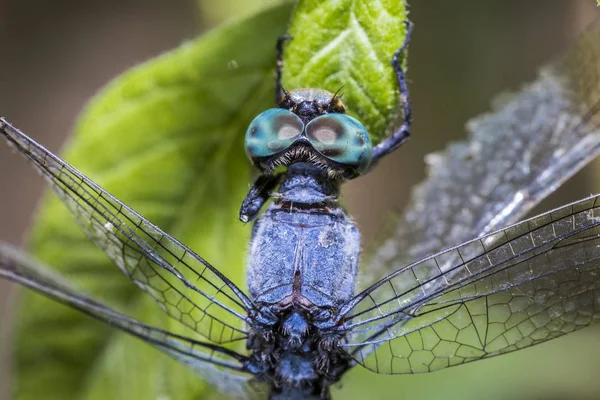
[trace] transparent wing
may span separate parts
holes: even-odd
[[[207,262],[188,248],[164,232],[62,160],[38,144],[4,120],[0,119],[0,132],[5,139],[29,160],[45,179],[54,191],[68,207],[77,221],[94,241],[129,278],[133,283],[152,296],[166,313],[214,342],[221,343],[242,339],[247,336],[244,325],[252,305],[249,299],[233,283]]]
[[[562,57],[542,69],[538,79],[512,96],[504,96],[495,103],[493,111],[468,122],[469,141],[450,145],[446,152],[429,155],[426,160],[429,165],[428,178],[414,189],[408,206],[400,216],[389,225],[378,242],[381,246],[368,252],[363,270],[367,276],[360,280],[364,288],[374,281],[414,261],[516,222],[534,206],[597,155],[600,149],[600,22],[595,22]]]
[[[251,382],[252,376],[245,369],[246,357],[226,348],[216,345],[197,341],[144,324],[108,308],[100,303],[82,295],[72,288],[61,276],[37,263],[10,245],[0,242],[0,277],[17,282],[46,296],[83,312],[101,321],[141,339],[192,368],[203,378],[224,392],[245,399],[260,389],[260,385]]]
[[[516,350],[543,342],[588,325],[600,319],[600,195],[595,195],[445,251],[397,271],[369,288],[354,299],[341,311],[348,334],[347,350],[355,360],[368,368],[381,373],[409,373],[426,372]]]

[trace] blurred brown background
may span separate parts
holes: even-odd
[[[367,239],[371,238],[391,207],[401,208],[407,200],[410,186],[424,178],[423,155],[441,149],[447,141],[464,138],[464,124],[467,119],[487,110],[491,96],[508,89],[518,89],[521,83],[533,79],[538,66],[565,47],[586,24],[600,16],[595,0],[473,0],[412,0],[410,9],[415,31],[409,57],[409,74],[415,119],[414,136],[409,143],[410,150],[400,150],[368,176],[350,183],[345,191],[349,209],[356,217]],[[0,0],[0,113],[52,150],[59,150],[83,104],[109,79],[133,65],[171,48],[225,19],[272,1],[216,2],[177,1],[145,0],[89,0],[84,2],[72,0]],[[373,375],[368,381],[346,378],[343,389],[359,398],[372,398],[377,392],[390,398],[501,399],[600,399],[600,331],[597,327],[584,330],[547,344],[509,355],[427,375],[383,377]],[[0,145],[0,239],[20,245],[42,187],[41,181],[27,164]],[[15,288],[0,280],[0,400],[8,399],[10,324]],[[538,211],[581,198],[600,189],[593,179],[599,167],[596,163],[578,175],[543,204]]]

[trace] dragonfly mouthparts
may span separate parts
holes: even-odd
[[[340,178],[344,175],[345,169],[344,167],[327,159],[316,151],[310,144],[304,143],[300,143],[290,147],[288,149],[272,158],[267,160],[264,166],[266,173],[273,173],[279,166],[290,166],[297,163],[307,163],[316,167],[326,174],[331,180],[331,178],[335,179]]]

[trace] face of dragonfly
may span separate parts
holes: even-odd
[[[416,201],[402,216],[395,232],[367,259],[378,278],[390,272],[394,275],[380,281],[363,279],[366,289],[339,309],[348,342],[344,347],[355,361],[377,372],[398,373],[425,372],[516,350],[556,337],[593,322],[598,316],[597,238],[598,229],[596,196],[430,257],[433,252],[491,232],[515,220],[595,155],[600,142],[596,106],[600,98],[589,82],[597,83],[596,54],[599,26],[592,28],[566,57],[546,68],[540,78],[492,115],[476,120],[470,127],[476,133],[469,143],[452,148],[445,156],[433,158],[430,178],[414,195]],[[246,338],[253,303],[214,267],[40,147],[5,122],[2,135],[35,164],[91,236],[140,288],[150,293],[166,312],[217,344]],[[247,395],[250,372],[245,368],[246,356],[211,344],[197,343],[147,326],[116,313],[77,292],[20,253],[4,246],[0,251],[1,274],[69,304],[137,336],[197,369],[200,374],[226,391],[239,390],[233,394]],[[468,216],[454,209],[423,207],[441,200],[468,210]],[[78,199],[94,197],[95,210]],[[464,190],[464,182],[475,182],[477,190]],[[496,184],[486,183],[491,176],[497,177]],[[503,161],[508,158],[515,161],[508,167]],[[233,316],[236,323],[224,323]]]
[[[280,103],[283,108],[275,108],[263,112],[252,121],[246,133],[245,142],[246,153],[254,165],[264,173],[271,173],[279,166],[301,161],[305,161],[323,168],[329,177],[356,177],[366,170],[372,158],[372,146],[368,132],[361,122],[345,113],[345,109],[340,99],[334,94],[321,90],[301,89],[287,93]]]

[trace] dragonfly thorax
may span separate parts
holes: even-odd
[[[250,295],[263,324],[252,329],[247,345],[254,353],[254,369],[263,371],[262,376],[272,376],[270,399],[298,397],[300,393],[306,399],[328,398],[327,389],[331,383],[337,381],[351,364],[347,355],[339,345],[345,338],[332,316],[337,314],[338,307],[353,296],[360,250],[360,235],[357,228],[338,203],[340,180],[332,179],[319,167],[308,162],[298,162],[291,164],[279,183],[277,192],[271,194],[273,201],[257,221],[253,230],[249,254],[247,281]]]

